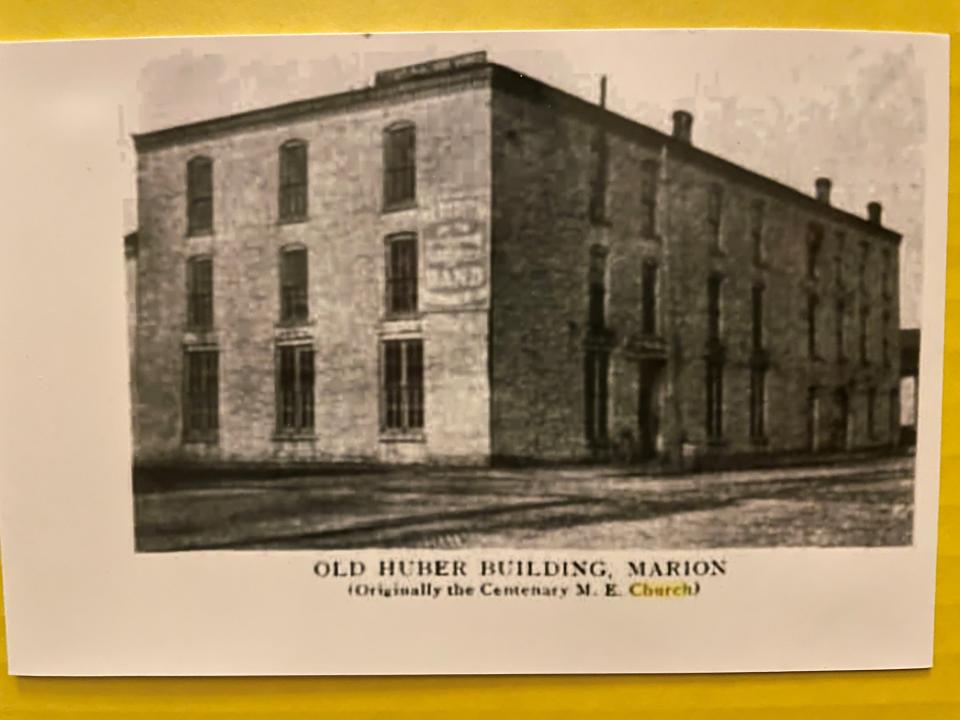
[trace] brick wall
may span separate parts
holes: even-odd
[[[579,458],[591,455],[584,431],[584,372],[590,247],[597,245],[607,249],[607,322],[611,333],[609,421],[610,451],[620,452],[638,437],[639,353],[642,263],[653,260],[659,268],[657,338],[664,364],[654,364],[657,379],[653,402],[658,419],[657,451],[669,456],[794,451],[808,448],[808,392],[817,387],[817,447],[825,449],[838,440],[837,389],[847,389],[850,413],[849,447],[876,446],[892,442],[890,391],[898,386],[897,252],[895,242],[763,183],[731,171],[669,141],[652,142],[608,125],[609,159],[607,223],[593,224],[588,214],[590,186],[595,161],[590,149],[598,127],[595,111],[573,108],[550,94],[497,88],[493,101],[493,225],[492,394],[493,453],[501,457]],[[723,406],[723,437],[709,442],[706,426],[707,278],[722,274]],[[753,350],[751,290],[755,282],[764,286],[765,434],[750,437],[750,371],[758,359]],[[639,202],[642,162],[659,162],[655,232],[643,232]],[[719,250],[715,248],[707,223],[708,190],[715,184],[723,189]],[[755,263],[750,224],[751,203],[764,201],[763,259]],[[807,278],[808,225],[813,221],[823,227],[815,279]],[[817,358],[808,356],[807,297],[817,295]],[[859,363],[859,312],[865,302],[870,308],[867,336],[868,364]],[[836,352],[836,299],[844,297],[845,362]],[[882,252],[885,245],[891,254],[888,297],[881,297]],[[884,308],[889,312],[887,364],[882,361],[881,319]],[[867,429],[868,389],[876,388],[874,434]],[[861,241],[871,247],[861,293],[859,271]],[[837,285],[836,255],[840,255],[844,286]],[[844,232],[842,249],[836,232]]]
[[[897,247],[893,242],[861,230],[752,185],[748,186],[721,171],[710,171],[675,154],[668,162],[666,186],[670,284],[678,301],[672,324],[676,331],[675,384],[682,423],[681,436],[701,453],[800,451],[809,446],[807,401],[810,388],[818,388],[817,446],[824,450],[837,443],[839,415],[835,392],[842,387],[848,392],[851,424],[849,447],[875,446],[891,442],[890,391],[898,385]],[[713,273],[722,275],[722,340],[725,349],[724,376],[724,431],[721,443],[708,443],[704,410],[706,391],[705,343],[707,324],[707,277]],[[764,286],[763,336],[769,364],[766,376],[766,434],[762,440],[750,437],[750,384],[752,355],[752,285]],[[716,250],[706,220],[708,186],[723,187],[720,250]],[[750,206],[757,198],[764,202],[763,260],[757,264],[750,229]],[[817,223],[824,229],[814,278],[807,276],[808,224]],[[808,347],[808,295],[817,297],[816,355],[811,358]],[[859,312],[864,304],[871,308],[866,337],[868,365],[861,364],[859,353]],[[837,299],[844,298],[844,360],[837,354]],[[881,294],[882,249],[890,251],[890,291],[885,299]],[[871,436],[867,427],[867,392],[876,387],[875,432]],[[889,311],[887,364],[882,361],[882,310]],[[859,274],[861,241],[871,247],[861,292]]]
[[[142,151],[139,158],[140,256],[138,270],[140,301],[137,368],[139,447],[138,460],[146,462],[204,458],[218,461],[384,459],[403,461],[429,459],[479,460],[488,455],[487,321],[485,288],[475,291],[469,303],[433,305],[402,325],[384,322],[384,237],[395,232],[416,232],[419,239],[421,296],[429,297],[422,235],[449,218],[469,218],[485,251],[489,225],[490,162],[489,91],[482,85],[463,83],[402,94],[288,122],[236,130],[224,135]],[[381,443],[378,346],[382,337],[422,336],[425,350],[426,419],[422,442]],[[275,349],[278,342],[299,338],[315,347],[315,437],[311,440],[275,441]],[[217,444],[185,444],[182,440],[182,351],[184,343],[214,343],[220,351],[220,430]],[[382,213],[382,129],[399,119],[414,122],[417,132],[417,207]],[[278,147],[292,137],[308,141],[309,212],[306,222],[282,225],[277,223]],[[309,324],[292,330],[279,327],[279,252],[292,242],[304,245],[309,252]],[[193,254],[211,254],[214,266],[214,331],[197,337],[186,332],[186,259]],[[185,197],[187,159],[200,154],[213,158],[214,232],[210,236],[187,237]]]
[[[638,229],[639,169],[643,159],[655,159],[658,151],[633,144],[616,135],[609,135],[610,157],[606,223],[592,223],[588,213],[594,127],[575,115],[560,112],[550,103],[508,92],[495,92],[493,104],[493,206],[492,411],[494,455],[501,457],[566,459],[591,455],[585,436],[584,356],[588,332],[588,273],[591,248],[598,245],[607,251],[607,324],[615,337],[624,338],[637,328],[640,316],[640,268],[645,258],[658,259],[661,245],[654,237],[644,238]],[[637,366],[620,341],[611,347],[609,434],[613,440],[625,432],[635,432],[637,412]]]

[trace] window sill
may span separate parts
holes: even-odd
[[[381,322],[387,323],[392,322],[405,322],[422,320],[424,314],[418,310],[417,311],[405,312],[388,313],[381,316]]]
[[[279,218],[277,221],[277,225],[283,226],[288,225],[302,224],[307,222],[310,218],[306,215],[302,216]]]
[[[282,320],[275,323],[275,328],[279,330],[289,330],[308,329],[314,327],[314,322],[309,319],[305,319],[299,320]]]
[[[197,229],[189,230],[185,233],[187,238],[200,237],[211,237],[215,234],[213,228],[207,228],[205,229]]]
[[[379,439],[380,443],[426,443],[426,438],[423,431],[394,431],[382,430]]]
[[[183,437],[183,445],[188,446],[212,446],[218,444],[218,434],[208,435],[189,434]]]
[[[411,200],[393,203],[384,205],[381,210],[382,214],[387,214],[415,209],[418,207],[417,200]]]
[[[275,432],[272,437],[272,441],[277,442],[311,442],[316,440],[316,434],[311,431],[296,432],[296,431]]]

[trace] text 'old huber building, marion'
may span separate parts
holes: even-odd
[[[371,87],[138,135],[139,229],[127,242],[131,297],[135,447],[138,463],[298,461],[479,462],[501,459],[661,458],[668,460],[889,446],[899,430],[899,234],[881,226],[881,205],[870,203],[866,219],[831,206],[829,179],[820,178],[810,196],[694,147],[691,114],[677,111],[670,136],[491,62],[480,52],[378,73]]]

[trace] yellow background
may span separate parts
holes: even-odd
[[[960,452],[960,426],[953,425],[960,417],[960,180],[957,157],[960,146],[960,126],[952,112],[943,449],[934,668],[930,671],[694,676],[161,679],[20,679],[7,676],[4,649],[0,647],[0,718],[182,718],[409,717],[413,718],[548,717],[685,718],[702,714],[718,720],[869,718],[960,718]],[[739,0],[711,3],[695,0],[646,1],[588,0],[521,4],[515,0],[373,0],[0,0],[0,40],[200,34],[340,32],[522,28],[631,27],[812,27],[941,32],[951,33],[951,106],[960,106],[960,2],[955,0],[900,2],[892,0]],[[369,638],[370,651],[376,653],[376,638]]]

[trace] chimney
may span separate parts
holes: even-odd
[[[601,108],[606,108],[607,83],[607,76],[602,74],[600,81],[600,89],[599,104]]]
[[[691,113],[683,110],[677,110],[672,114],[673,122],[673,137],[682,142],[689,144],[691,143],[693,117]]]
[[[815,196],[818,201],[828,205],[830,204],[830,196],[832,185],[831,179],[826,177],[818,177],[815,181]]]
[[[869,222],[877,225],[881,225],[882,207],[881,203],[874,201],[867,204],[867,213]]]

